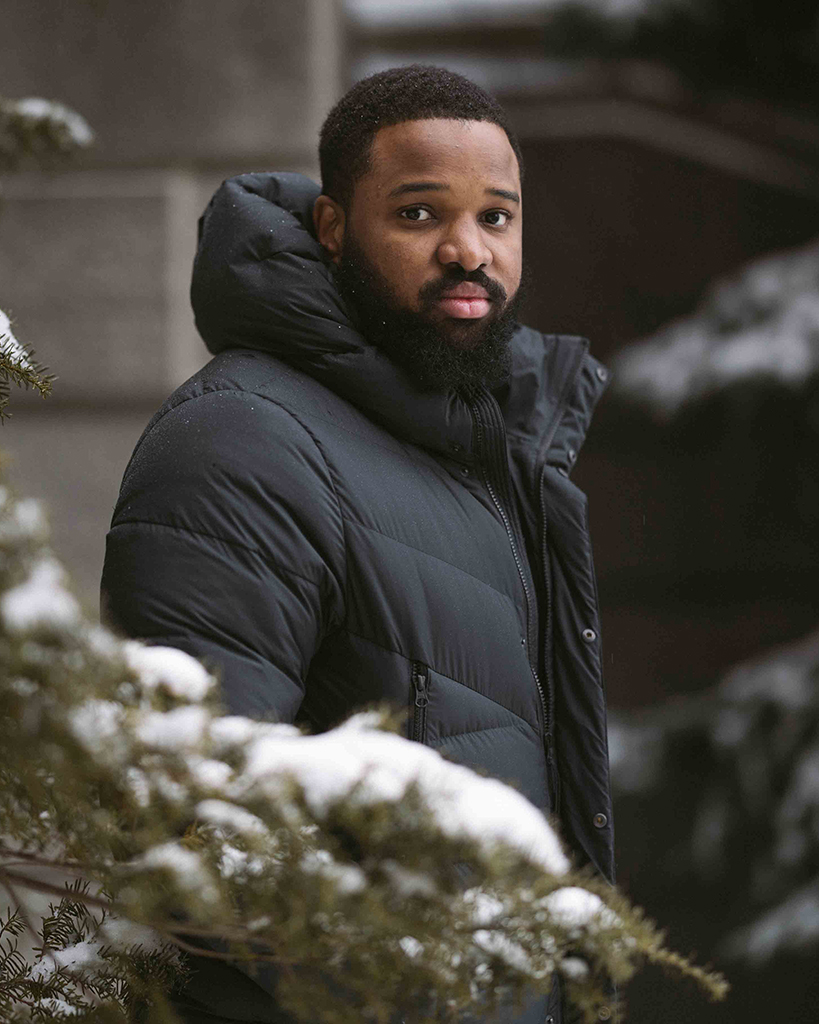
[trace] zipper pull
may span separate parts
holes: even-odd
[[[426,707],[429,702],[427,690],[428,677],[426,668],[422,665],[416,664],[413,671],[413,683],[416,695],[415,700],[415,706],[421,708]]]

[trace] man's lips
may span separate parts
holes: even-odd
[[[449,317],[467,319],[484,317],[491,309],[491,301],[486,290],[481,285],[463,282],[445,292],[437,302],[438,307]]]

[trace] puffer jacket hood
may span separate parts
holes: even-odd
[[[313,231],[312,210],[320,188],[304,175],[283,172],[246,174],[227,180],[215,194],[199,223],[199,241],[190,293],[197,327],[212,354],[239,347],[266,352],[320,381],[401,438],[442,453],[461,450],[467,460],[474,458],[473,420],[465,400],[456,393],[420,392],[405,372],[360,334],[354,311],[347,307],[335,284],[334,269]],[[512,375],[499,396],[509,431],[535,452],[559,437],[560,447],[549,460],[570,470],[569,451],[579,452],[594,406],[605,388],[606,372],[589,354],[586,341],[572,338],[574,345],[545,345],[539,333],[519,325],[512,341]]]

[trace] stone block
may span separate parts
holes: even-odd
[[[36,95],[59,100],[74,107],[89,121],[99,140],[91,156],[96,163],[143,166],[166,166],[183,161],[215,162],[267,153],[300,154],[313,148],[320,118],[337,93],[338,0],[270,0],[144,0],[140,4],[121,0],[56,5],[52,0],[9,0],[3,7],[3,30],[0,41],[4,96]]]
[[[37,176],[15,179],[0,208],[0,306],[15,319],[15,332],[20,341],[31,343],[37,355],[59,378],[55,391],[60,401],[82,402],[141,401],[163,397],[208,357],[196,335],[187,296],[195,244],[196,220],[205,202],[194,179],[172,174],[76,174],[45,180]]]
[[[13,416],[0,430],[0,450],[7,461],[3,473],[3,482],[11,486],[17,495],[43,500],[52,531],[54,553],[65,567],[85,607],[92,616],[98,615],[99,585],[104,553],[105,539],[124,470],[135,444],[154,410],[149,406],[124,411],[72,409],[42,401],[37,407],[11,406]]]

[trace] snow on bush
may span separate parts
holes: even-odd
[[[10,386],[12,382],[22,387],[36,389],[44,398],[50,394],[53,378],[35,361],[32,351],[19,341],[14,334],[9,316],[0,309],[0,420],[5,415],[4,411],[9,399]],[[0,143],[0,159],[2,156],[2,147]]]
[[[322,817],[335,801],[350,800],[361,806],[372,803],[402,801],[411,785],[415,786],[441,832],[453,838],[471,839],[489,852],[498,844],[507,844],[553,875],[566,874],[570,865],[552,828],[542,813],[516,791],[493,779],[484,778],[467,769],[447,761],[432,749],[379,730],[379,715],[359,712],[333,731],[316,736],[264,737],[249,744],[244,770],[233,790],[242,796],[262,792],[271,798],[279,797],[288,780],[297,780],[312,811]]]
[[[84,619],[43,536],[43,519],[6,494],[0,500],[0,613],[0,835],[0,882],[12,891],[56,891],[42,876],[42,867],[65,869],[94,883],[92,888],[73,887],[41,938],[42,954],[33,966],[14,953],[0,962],[0,1019],[31,1003],[52,1014],[91,1020],[89,996],[128,1012],[140,1001],[166,1013],[166,991],[180,970],[174,950],[204,943],[227,958],[300,965],[299,975],[282,972],[275,995],[298,1019],[313,1020],[319,1004],[340,1024],[390,1020],[398,1010],[409,1024],[426,1020],[430,994],[436,992],[440,1010],[487,1009],[524,992],[547,991],[559,971],[583,1020],[592,1021],[609,1000],[606,978],[625,981],[645,959],[680,967],[717,995],[724,985],[664,950],[657,932],[616,891],[572,867],[550,822],[515,790],[449,761],[433,750],[397,735],[399,721],[390,710],[363,710],[328,732],[310,737],[296,727],[222,715],[216,682],[197,661],[178,650],[125,641]],[[125,934],[148,936],[123,955]],[[6,923],[6,938],[15,943],[20,917]],[[127,925],[92,916],[108,909]]]
[[[748,875],[743,900],[747,922],[726,939],[726,950],[755,964],[796,949],[806,952],[819,949],[819,827],[819,632],[734,668],[714,687],[693,697],[679,698],[631,715],[620,713],[610,719],[613,781],[616,793],[634,795],[687,788],[697,797],[683,848],[671,852],[676,864],[686,861],[698,876],[734,885],[741,872]]]
[[[94,135],[84,118],[74,110],[60,103],[36,97],[15,100],[0,98],[0,167],[4,164],[9,168],[16,168],[26,156],[41,160],[56,155],[64,155],[80,149],[87,149],[94,142]]]
[[[0,612],[5,628],[11,632],[20,633],[40,627],[71,627],[79,622],[79,606],[76,600],[63,586],[63,570],[54,559],[44,558],[34,564],[28,577],[23,583],[7,591],[0,602]]]
[[[7,116],[14,117],[39,125],[45,123],[53,130],[64,132],[67,140],[73,145],[79,147],[90,146],[94,138],[93,132],[83,117],[63,104],[36,97],[32,97],[13,101],[6,101],[5,108]]]
[[[625,347],[612,362],[614,392],[653,411],[660,418],[670,419],[687,404],[740,382],[754,379],[767,380],[795,389],[819,371],[819,242],[805,247],[771,256],[750,265],[738,275],[715,285],[692,316],[673,322],[653,336]]]
[[[0,308],[0,349],[7,358],[15,360],[32,368],[28,355],[24,347],[17,339],[13,331],[9,316]]]

